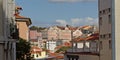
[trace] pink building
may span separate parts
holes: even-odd
[[[29,35],[29,39],[31,43],[31,46],[37,46],[41,47],[42,45],[41,46],[42,42],[42,35],[39,31],[38,33],[37,30],[30,30]]]

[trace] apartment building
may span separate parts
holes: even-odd
[[[17,38],[16,40],[17,36],[18,35],[14,35],[17,34],[17,30],[15,26],[16,26],[15,23],[15,15],[14,17],[15,11],[15,0],[0,0],[0,60],[16,60],[16,44]]]
[[[112,60],[112,29],[113,25],[112,18],[112,10],[113,12],[112,7],[112,0],[99,0],[98,2],[99,6],[98,4],[99,10],[99,27],[100,37],[99,35],[100,39],[99,37],[100,43],[100,60]]]

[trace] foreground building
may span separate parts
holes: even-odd
[[[101,48],[100,55],[101,55],[100,60],[120,60],[120,56],[119,58],[120,54],[120,46],[119,48],[120,39],[119,41],[120,37],[119,37],[120,35],[120,31],[119,33],[120,29],[119,27],[120,25],[119,21],[120,22],[119,18],[120,20],[120,3],[119,5],[120,0],[99,0],[99,19],[100,33]]]
[[[16,42],[18,37],[16,36],[18,35],[15,23],[15,15],[14,17],[15,11],[15,0],[0,0],[0,60],[16,60]]]
[[[111,9],[112,5],[111,7],[112,0],[99,0],[99,25],[100,39],[99,37],[100,43],[100,60],[112,60],[112,44],[111,43],[112,39],[111,35],[112,29],[111,31],[112,27],[111,29],[112,23],[112,18],[111,20],[112,16],[112,7]]]
[[[119,28],[120,24],[120,2],[119,4],[120,0],[112,0],[112,50],[113,48],[112,53],[113,53],[112,56],[112,60],[120,60],[120,56],[119,58],[120,54],[120,46],[119,48],[120,39],[119,41],[120,37],[119,38],[120,34],[120,26]]]

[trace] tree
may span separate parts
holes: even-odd
[[[64,46],[62,47],[55,52],[57,53],[63,53],[71,47]]]
[[[31,25],[30,30],[37,30],[39,32],[42,30],[47,29],[44,27],[40,27],[36,26],[32,26]]]
[[[30,59],[30,43],[25,40],[21,38],[20,38],[18,43],[16,45],[16,50],[17,52],[16,53],[17,57],[16,55],[17,60],[25,60],[25,56],[29,56]],[[27,60],[29,60],[28,58]]]

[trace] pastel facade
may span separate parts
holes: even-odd
[[[50,27],[48,30],[48,40],[58,40],[58,32],[59,34],[58,30],[59,30],[56,26],[54,27]]]
[[[36,46],[32,46],[34,47],[31,47],[31,57],[34,59],[42,59],[46,58],[46,51],[44,51],[40,48]]]
[[[31,46],[37,46],[42,48],[43,44],[42,46],[43,42],[42,39],[42,35],[39,31],[38,33],[37,30],[30,30],[29,33],[29,40],[31,44]]]
[[[26,17],[20,16],[19,11],[19,10],[23,8],[20,7],[16,7],[16,11],[15,15],[17,27],[19,30],[19,37],[27,41],[29,40],[29,26],[32,24],[31,19]]]

